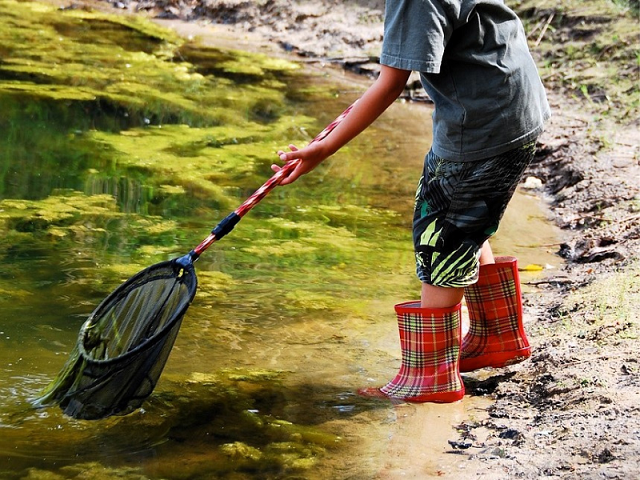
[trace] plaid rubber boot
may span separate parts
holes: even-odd
[[[460,367],[461,372],[467,372],[486,367],[501,367],[523,361],[531,355],[531,349],[524,330],[522,319],[522,301],[516,257],[497,257],[494,264],[481,265],[478,283],[465,288],[465,297],[470,319],[469,331],[463,339]]]
[[[395,305],[397,315],[402,355],[402,364],[399,372],[393,380],[381,388],[366,388],[358,391],[362,396],[381,397],[412,402],[428,402],[447,403],[459,400],[464,396],[465,391],[459,370],[459,363],[461,340],[460,304],[453,307],[433,309],[421,308],[419,300]]]

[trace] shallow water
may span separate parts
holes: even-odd
[[[360,86],[340,82],[320,70],[300,71],[286,61],[189,45],[154,26],[80,11],[60,11],[44,6],[0,0],[0,51],[9,61],[0,64],[0,129],[0,217],[1,221],[0,330],[0,478],[212,478],[389,478],[458,475],[465,467],[462,457],[446,453],[456,425],[468,418],[482,418],[490,399],[469,396],[455,405],[394,405],[358,398],[353,392],[360,386],[381,384],[394,374],[400,361],[392,304],[415,298],[420,290],[414,277],[409,228],[415,183],[430,140],[428,106],[397,104],[365,134],[308,177],[290,187],[276,189],[224,239],[209,249],[195,265],[200,286],[157,388],[143,408],[127,416],[84,422],[63,416],[56,407],[34,410],[29,403],[58,373],[75,342],[80,325],[97,304],[122,281],[148,265],[186,253],[269,176],[275,150],[291,141],[303,144],[361,93]],[[517,254],[522,266],[558,263],[549,246],[557,241],[536,198],[519,193],[494,244],[496,253]],[[540,273],[523,272],[524,281]]]

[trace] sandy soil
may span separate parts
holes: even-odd
[[[534,352],[530,362],[487,374],[482,381],[469,378],[468,389],[472,395],[486,395],[493,399],[487,420],[457,425],[458,439],[451,442],[451,453],[467,457],[476,478],[640,478],[640,372],[636,305],[624,305],[638,300],[638,284],[628,280],[640,276],[637,259],[640,242],[640,155],[637,122],[598,124],[599,132],[594,133],[587,104],[553,88],[548,91],[554,115],[540,141],[538,158],[528,174],[541,180],[540,195],[547,201],[554,220],[563,230],[564,240],[557,250],[567,263],[539,284],[538,292],[525,296],[526,322]],[[233,0],[197,2],[192,0],[143,0],[139,3],[115,3],[116,7],[166,19],[177,19],[201,25],[212,22],[242,38],[259,38],[302,60],[329,63],[373,78],[382,37],[382,0],[361,0],[346,2],[334,0]],[[405,96],[428,101],[415,85],[410,85]],[[617,287],[612,293],[602,292],[603,281]]]

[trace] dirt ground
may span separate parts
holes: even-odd
[[[611,116],[603,120],[598,116],[597,105],[552,81],[547,86],[554,115],[541,139],[536,161],[528,173],[540,181],[538,192],[547,201],[553,220],[563,229],[563,244],[551,247],[567,262],[538,283],[538,292],[525,296],[526,324],[534,351],[532,358],[522,364],[490,373],[485,380],[464,379],[471,395],[489,395],[494,399],[487,421],[460,424],[452,435],[451,453],[468,457],[483,478],[640,478],[640,375],[637,308],[640,297],[640,269],[637,256],[640,245],[640,137],[636,106],[629,115]],[[226,0],[222,1],[152,0],[130,3],[113,3],[123,10],[142,12],[158,18],[217,23],[243,35],[254,35],[303,60],[328,63],[374,78],[382,36],[382,0],[339,1],[335,0]],[[414,84],[409,86],[405,96],[420,101],[429,101]],[[544,60],[534,44],[532,51],[540,63]],[[632,75],[639,76],[637,63]]]

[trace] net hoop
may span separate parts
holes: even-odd
[[[78,346],[81,356],[92,363],[106,366],[118,362],[122,362],[137,355],[153,346],[163,337],[169,334],[176,322],[181,320],[195,297],[197,286],[197,279],[193,264],[180,264],[174,259],[155,264],[139,272],[123,283],[99,304],[82,326],[78,336]],[[86,342],[90,331],[102,318],[104,313],[127,296],[133,291],[150,282],[147,277],[154,271],[161,271],[169,268],[177,275],[184,280],[182,282],[187,286],[189,298],[180,309],[172,312],[171,319],[164,324],[161,328],[143,341],[119,355],[106,359],[97,359],[86,350]]]

